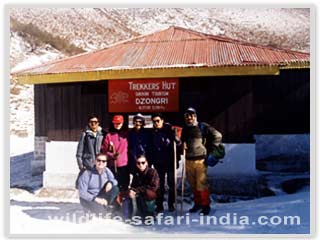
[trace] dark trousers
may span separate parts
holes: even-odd
[[[132,199],[128,197],[122,202],[123,214],[124,218],[129,219],[135,216],[140,216],[144,218],[144,217],[149,216],[154,216],[155,202],[154,200],[150,201],[145,200],[142,196],[137,196],[136,198]]]
[[[128,190],[129,183],[130,181],[130,177],[129,170],[128,166],[118,167],[117,168],[117,172],[115,172],[115,170],[114,166],[111,166],[109,167],[118,182],[118,187],[119,185],[120,192],[123,192]]]
[[[157,196],[156,203],[156,204],[158,208],[163,208],[163,204],[165,191],[165,177],[167,173],[167,184],[169,189],[168,190],[168,206],[173,206],[173,205],[175,201],[175,193],[174,178],[175,178],[174,174],[174,170],[168,169],[164,169],[163,167],[159,167],[155,166],[155,168],[157,171],[159,176],[160,182],[160,188]]]
[[[82,198],[80,198],[80,203],[85,209],[89,210],[93,213],[97,215],[102,214],[106,214],[107,210],[107,207],[97,203],[93,200],[94,201],[89,201]],[[108,203],[108,206],[113,204],[115,199],[119,192],[119,188],[117,186],[113,186],[110,191],[106,192],[105,191],[105,184],[103,188],[102,188],[97,196],[98,197],[106,199]]]

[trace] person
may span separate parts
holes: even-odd
[[[102,144],[101,148],[101,152],[107,155],[109,160],[108,165],[111,171],[112,171],[118,182],[119,188],[121,193],[126,192],[128,189],[130,178],[128,168],[128,131],[124,124],[124,119],[122,115],[115,115],[112,120],[112,125],[108,133],[105,137]]]
[[[134,127],[129,131],[128,138],[128,154],[129,170],[131,174],[134,174],[136,167],[135,163],[138,156],[142,154],[146,155],[147,159],[149,159],[150,145],[150,133],[144,128],[145,124],[145,120],[144,116],[140,113],[137,113],[133,118],[133,125]]]
[[[104,154],[98,154],[96,157],[95,164],[93,168],[89,170],[85,170],[83,174],[79,177],[79,189],[80,203],[84,208],[92,213],[103,216],[105,214],[110,210],[109,206],[112,206],[117,195],[118,195],[119,191],[117,184],[117,181],[111,171],[107,167],[107,156]]]
[[[210,196],[207,181],[207,167],[205,163],[205,159],[207,154],[206,143],[212,142],[213,144],[218,145],[221,143],[222,137],[221,133],[208,124],[203,122],[200,124],[206,128],[207,135],[203,137],[202,131],[198,122],[197,118],[197,114],[195,109],[190,107],[186,111],[184,115],[185,121],[185,125],[182,130],[181,140],[183,143],[184,150],[186,151],[185,160],[186,158],[186,173],[187,179],[190,184],[191,185],[194,197],[194,206],[188,212],[196,212],[200,210],[203,215],[208,215],[211,209],[210,206]],[[212,136],[209,138],[203,139],[208,136]]]
[[[96,114],[92,114],[88,116],[88,120],[87,125],[85,129],[81,134],[80,139],[77,146],[76,157],[78,166],[80,170],[76,182],[76,188],[77,188],[79,178],[86,169],[90,170],[93,168],[96,156],[100,151],[104,135],[104,133],[99,125],[99,119]]]
[[[154,167],[157,171],[159,175],[160,181],[160,188],[156,203],[157,205],[156,212],[158,213],[164,210],[163,204],[165,191],[165,177],[167,173],[168,197],[168,210],[171,212],[175,210],[175,185],[174,181],[175,177],[174,164],[175,157],[174,156],[174,146],[173,144],[176,139],[175,132],[170,124],[164,122],[164,116],[160,113],[156,113],[152,115],[153,127],[151,134],[151,152],[150,156]]]
[[[155,212],[155,201],[157,197],[157,193],[159,188],[159,182],[160,180],[157,171],[154,169],[149,167],[148,162],[145,155],[139,155],[136,160],[136,170],[132,180],[132,182],[126,198],[123,202],[123,206],[124,216],[129,219],[135,216],[140,216],[144,218],[148,216],[154,216]]]

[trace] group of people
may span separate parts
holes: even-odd
[[[81,205],[86,209],[96,214],[106,213],[112,208],[122,209],[123,214],[129,218],[138,215],[143,216],[154,215],[164,211],[165,182],[168,186],[168,211],[175,211],[175,170],[178,166],[179,154],[179,149],[185,154],[187,179],[192,186],[194,198],[194,205],[188,212],[200,212],[207,216],[210,211],[210,202],[207,178],[207,167],[205,163],[205,159],[208,153],[205,142],[206,140],[198,124],[196,109],[188,108],[184,115],[185,125],[182,130],[181,140],[177,135],[174,127],[165,121],[161,113],[152,114],[153,129],[145,129],[145,117],[139,113],[133,117],[133,128],[129,130],[122,115],[113,115],[111,128],[107,131],[103,131],[99,124],[99,117],[94,115],[88,116],[88,125],[82,133],[78,144],[76,157],[79,168],[79,173],[76,184],[79,191]],[[215,144],[221,143],[222,136],[218,131],[206,123],[206,132],[210,133]]]

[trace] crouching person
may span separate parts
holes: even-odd
[[[113,206],[114,201],[119,192],[117,181],[111,171],[107,167],[107,156],[104,154],[98,154],[96,157],[94,166],[91,170],[87,170],[80,176],[79,181],[79,187],[80,203],[85,209],[98,216],[105,216],[111,208],[110,206]]]
[[[158,174],[156,170],[148,166],[148,161],[144,155],[139,155],[136,160],[136,172],[133,177],[131,187],[128,192],[127,197],[123,202],[123,213],[125,218],[129,219],[135,216],[140,216],[142,221],[148,216],[154,216],[155,214],[157,192],[159,188],[159,178]]]

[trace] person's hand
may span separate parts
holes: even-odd
[[[105,192],[109,192],[112,188],[112,185],[109,181],[106,185],[105,190]]]
[[[135,198],[136,194],[136,192],[132,190],[129,190],[128,196],[131,198]]]
[[[117,152],[113,154],[113,156],[114,160],[117,160],[119,158],[120,154],[121,153]]]
[[[182,148],[184,150],[188,149],[187,146],[187,144],[185,143],[183,143]]]
[[[94,201],[99,204],[102,205],[107,205],[108,203],[106,199],[101,198],[97,197],[97,199],[96,197]]]

